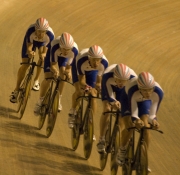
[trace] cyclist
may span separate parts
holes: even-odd
[[[41,84],[40,93],[40,97],[36,104],[35,103],[34,112],[35,115],[39,115],[40,108],[45,95],[47,91],[51,81],[50,79],[46,79],[53,76],[53,74],[57,77],[59,74],[61,78],[61,79],[65,79],[65,75],[67,79],[70,79],[71,77],[71,70],[72,64],[74,64],[75,57],[77,56],[78,52],[78,47],[73,38],[69,33],[65,32],[63,33],[51,42],[51,47],[50,58],[47,59],[46,58],[44,67],[45,67],[44,71],[45,73],[45,77]],[[59,97],[59,102],[58,111],[61,111],[62,109],[61,100],[62,94],[64,87],[64,81],[61,81],[59,87],[59,92],[60,96]],[[59,68],[58,70],[57,68],[57,63]],[[73,72],[72,75],[73,77]]]
[[[131,117],[128,106],[128,97],[125,91],[125,86],[129,80],[133,78],[133,77],[137,77],[136,73],[126,65],[121,63],[122,64],[114,64],[108,67],[105,71],[102,77],[102,88],[101,92],[103,107],[103,112],[101,116],[100,121],[100,133],[99,142],[97,145],[97,151],[100,153],[105,152],[105,136],[109,121],[109,114],[103,114],[105,112],[111,111],[111,108],[116,109],[116,110],[121,108],[121,116],[122,116],[119,121],[119,124],[121,124],[120,128],[122,132],[122,136],[121,141],[122,141],[131,136],[130,133],[124,128],[128,128],[132,124],[131,119]]]
[[[54,38],[54,34],[52,29],[49,25],[48,21],[44,18],[38,18],[35,23],[35,24],[30,25],[25,35],[22,47],[22,62],[24,63],[28,63],[35,55],[36,48],[38,48],[39,59],[37,64],[40,65],[44,62],[44,60],[48,54],[50,45],[50,43]],[[19,88],[23,79],[24,79],[27,68],[28,70],[29,65],[27,64],[22,64],[18,71],[17,78],[16,86],[10,97],[10,101],[13,103],[17,103],[17,99]],[[37,72],[35,77],[34,80],[33,90],[38,91],[39,89],[39,82],[38,80],[41,72],[41,68],[39,67],[37,67]]]
[[[78,75],[73,81],[75,87],[75,91],[72,97],[72,107],[69,112],[68,124],[71,129],[73,128],[74,120],[75,122],[75,117],[77,113],[76,108],[77,104],[77,100],[76,99],[84,92],[88,90],[95,97],[97,93],[98,92],[96,91],[101,89],[101,78],[104,71],[107,67],[108,65],[108,61],[104,54],[103,55],[103,51],[101,47],[96,45],[92,45],[89,49],[87,48],[82,50],[78,55],[76,59],[76,65],[75,69],[77,69],[77,73]],[[94,113],[96,109],[95,99],[92,99],[92,103],[93,113]]]
[[[158,123],[156,115],[163,97],[164,92],[163,91],[159,84],[155,81],[153,76],[148,72],[142,72],[138,75],[138,79],[133,79],[127,84],[126,88],[126,92],[128,95],[129,100],[131,109],[131,115],[134,121],[137,128],[142,128],[140,127],[144,126],[148,127],[150,122],[151,123],[155,129],[159,128],[159,123]],[[127,143],[124,143],[120,149],[118,154],[117,155],[117,163],[121,166],[124,162],[125,151]],[[144,138],[148,148],[149,146],[149,131],[145,129]],[[150,169],[147,170],[150,171]]]

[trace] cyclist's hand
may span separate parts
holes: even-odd
[[[154,129],[158,129],[160,125],[159,124],[156,119],[153,119],[152,121],[152,125]]]
[[[43,62],[46,56],[46,53],[40,53],[39,57]]]
[[[121,106],[119,101],[115,101],[113,104],[113,108],[118,109],[120,109]]]
[[[140,119],[136,119],[135,122],[134,122],[137,129],[141,129],[144,125],[144,122]]]
[[[51,72],[53,72],[53,76],[56,78],[58,78],[59,75],[59,71],[56,69],[55,69]]]
[[[86,85],[82,88],[84,91],[84,93],[90,93],[92,89],[92,87],[87,85]]]
[[[35,52],[33,51],[28,51],[28,56],[31,60],[35,55]]]
[[[97,93],[101,93],[101,85],[100,84],[96,84],[95,89],[99,92]]]
[[[69,81],[72,77],[71,72],[67,71],[64,72],[64,73],[66,76],[66,80]]]

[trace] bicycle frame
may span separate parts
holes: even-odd
[[[139,130],[135,127],[128,128],[128,130],[134,129],[132,137],[129,142],[126,155],[127,156],[126,159],[125,164],[123,165],[125,169],[125,171],[127,175],[131,175],[131,174],[133,170],[137,170],[137,169],[140,164],[141,154],[141,145],[145,145],[145,147],[146,147],[146,143],[144,137],[144,131],[147,130],[147,129],[156,131],[161,133],[162,134],[164,133],[160,130],[153,129],[152,125],[151,127],[143,127]],[[137,144],[137,146],[135,151],[134,153],[135,141],[135,131],[136,131],[140,134],[139,137]],[[146,154],[147,157],[147,150],[146,150],[147,148],[145,148]],[[148,162],[147,163],[147,168],[148,166]],[[148,157],[147,160],[148,161]]]
[[[111,107],[111,111],[105,112],[102,114],[110,114],[110,118],[109,123],[107,128],[105,137],[106,145],[105,152],[100,154],[100,167],[102,171],[105,168],[109,152],[110,154],[111,152],[111,175],[116,175],[118,170],[118,165],[116,163],[116,154],[119,147],[120,141],[120,135],[119,122],[119,118],[121,113],[120,110],[114,111],[113,112]],[[112,119],[113,115],[115,117],[115,121],[112,128]]]
[[[30,90],[31,82],[35,66],[36,66],[42,67],[38,65],[33,61],[34,57],[31,61],[30,59],[28,63],[20,63],[22,66],[22,64],[26,64],[30,65],[29,70],[28,68],[28,72],[25,77],[20,87],[20,92],[18,98],[19,103],[17,111],[17,114],[20,110],[20,114],[19,119],[21,119],[24,113],[28,99],[30,95]]]
[[[86,117],[85,117],[88,110],[89,109],[91,109],[92,108],[91,103],[92,98],[102,99],[98,96],[96,97],[95,97],[90,94],[88,95],[86,95],[86,92],[83,96],[79,96],[77,99],[77,100],[82,99],[80,106],[81,104],[82,108],[83,109],[84,104],[83,100],[85,100],[87,101],[87,103],[86,109],[84,115],[82,113],[81,118],[83,115],[83,118],[81,120],[81,128],[84,127],[85,121],[86,121]],[[83,134],[82,132],[81,134]]]
[[[81,100],[81,103],[79,103],[81,111],[80,110],[81,114],[82,115],[78,115],[77,114],[78,118],[76,116],[76,120],[74,126],[74,127],[72,130],[72,136],[76,136],[72,138],[72,144],[74,151],[77,147],[79,142],[79,135],[84,135],[84,155],[87,160],[90,156],[92,148],[93,142],[94,127],[93,120],[93,114],[91,102],[92,102],[92,98],[100,98],[99,96],[95,97],[90,94],[85,93],[84,96],[80,96],[76,99],[79,100]],[[87,104],[84,115],[83,114],[84,100],[88,101],[87,102]],[[73,144],[74,143],[76,144]]]
[[[47,107],[48,120],[48,124],[46,130],[46,136],[48,137],[52,134],[52,130],[53,131],[57,116],[58,110],[56,109],[54,109],[54,104],[57,104],[55,105],[58,109],[57,105],[58,107],[59,100],[59,96],[57,97],[56,95],[59,94],[59,85],[61,81],[64,81],[71,84],[71,83],[66,80],[67,79],[64,80],[60,78],[62,77],[58,76],[58,78],[56,78],[52,77],[47,79],[52,79],[51,86],[50,85],[51,90],[50,88],[51,91],[49,103]],[[53,89],[53,83],[55,83],[55,87]],[[54,103],[54,100],[58,101],[57,102],[58,103]],[[57,99],[58,97],[58,100]]]

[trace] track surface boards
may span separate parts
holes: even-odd
[[[14,112],[15,106],[9,102],[9,96],[15,85],[17,72],[21,58],[21,47],[24,35],[29,25],[35,22],[36,18],[43,17],[48,19],[50,25],[54,30],[56,37],[65,31],[71,33],[79,47],[79,49],[86,48],[94,44],[100,45],[103,49],[105,54],[109,60],[110,64],[122,62],[132,68],[137,74],[144,70],[151,72],[154,76],[156,80],[164,89],[165,95],[158,114],[160,125],[164,135],[152,131],[151,143],[149,151],[149,165],[152,170],[152,175],[177,175],[180,171],[180,161],[179,157],[180,147],[179,130],[180,120],[179,116],[180,112],[180,80],[179,82],[180,70],[179,48],[180,42],[180,0],[163,0],[159,1],[155,0],[146,1],[142,0],[120,0],[98,0],[75,0],[44,0],[33,1],[27,0],[2,0],[0,8],[0,31],[1,45],[0,50],[1,56],[0,73],[1,77],[0,110],[0,174],[5,175],[49,175],[60,174],[67,175],[71,174],[76,175],[80,174],[93,175],[105,175],[110,174],[110,163],[108,158],[107,166],[103,172],[100,171],[98,155],[96,148],[97,140],[93,146],[92,154],[89,160],[84,160],[82,147],[83,149],[82,136],[78,148],[75,152],[71,150],[70,134],[70,130],[67,125],[67,114],[70,107],[71,95],[74,90],[69,84],[64,91],[62,102],[63,110],[58,116],[56,125],[53,133],[49,139],[45,138],[45,131],[44,127],[41,131],[36,130],[37,123],[37,119],[33,114],[33,108],[40,92],[32,92],[24,116],[21,121],[17,118],[17,114]],[[98,140],[99,133],[99,119],[101,110],[98,110],[95,120],[95,133]],[[122,174],[120,168],[118,174]],[[101,106],[100,100],[98,105]]]

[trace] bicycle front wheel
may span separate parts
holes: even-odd
[[[49,137],[50,137],[51,133],[52,134],[55,124],[58,112],[59,97],[59,93],[57,92],[53,94],[51,99],[48,113],[48,122],[46,130],[46,136]]]
[[[71,141],[72,149],[75,150],[77,149],[79,143],[80,135],[80,130],[82,119],[82,106],[80,106],[77,112],[76,120],[74,126],[71,131]]]
[[[20,101],[21,105],[19,108],[19,119],[21,119],[22,118],[26,107],[30,92],[31,84],[32,76],[31,75],[27,77],[24,88],[22,91],[21,97]]]
[[[139,160],[136,166],[136,175],[148,175],[148,157],[147,150],[147,146],[145,142],[143,142],[142,144],[141,142],[140,149],[140,155],[139,153],[140,157]]]
[[[133,146],[134,142],[132,138],[131,138],[128,145],[125,157],[125,162],[122,166],[122,175],[131,175],[132,173],[132,163],[134,155],[134,151]]]
[[[22,105],[22,102],[24,97],[23,93],[24,95],[23,91],[24,93],[24,87],[21,87],[19,91],[18,97],[17,100],[17,111],[15,112],[19,113],[19,111]]]
[[[105,151],[107,152],[100,154],[100,169],[103,171],[106,165],[108,156],[108,150],[107,150],[109,146],[110,140],[110,131],[109,127],[110,129],[109,125],[105,135],[106,146],[106,150]]]
[[[94,129],[93,122],[93,111],[91,109],[87,109],[85,113],[84,120],[85,118],[84,129],[83,127],[84,131],[84,141],[83,139],[84,147],[84,155],[87,160],[90,156],[92,150],[93,140]]]
[[[118,149],[120,145],[120,131],[118,126],[116,126],[115,131],[114,137],[113,135],[112,137],[112,141],[111,156],[111,175],[116,175],[118,170],[118,166],[116,162],[116,157],[118,150]]]
[[[50,97],[50,90],[49,88],[43,100],[42,105],[40,110],[40,114],[38,124],[38,129],[40,130],[43,126],[46,118],[47,112],[48,108],[47,110],[48,106]]]

